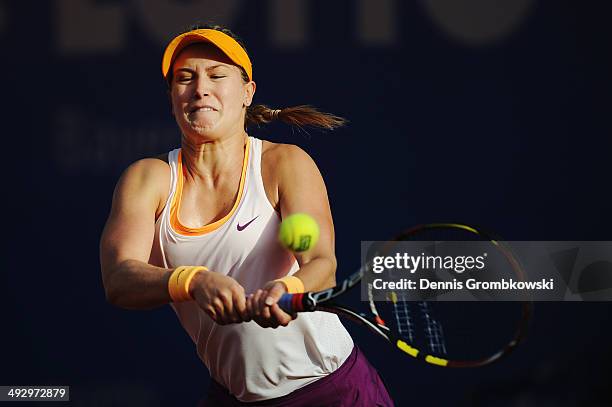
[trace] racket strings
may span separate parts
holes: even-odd
[[[442,326],[432,315],[430,308],[427,302],[421,301],[418,304],[424,324],[424,330],[427,341],[427,344],[430,351],[435,354],[445,355],[447,354],[446,343]]]
[[[432,354],[443,355],[447,354],[446,342],[443,329],[442,324],[433,317],[431,309],[428,303],[424,301],[419,301],[417,305],[421,315],[424,340],[426,342],[428,349]],[[416,325],[412,310],[412,302],[406,301],[404,294],[392,293],[391,297],[393,305],[393,314],[397,330],[402,337],[413,343],[417,340]]]
[[[410,342],[414,342],[415,338],[415,333],[414,322],[412,319],[410,309],[408,302],[403,300],[393,301],[393,313],[395,317],[397,329],[401,336],[405,338],[408,338]]]

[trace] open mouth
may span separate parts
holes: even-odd
[[[199,107],[195,107],[191,109],[190,109],[189,113],[204,112],[212,111],[216,111],[218,110],[210,106],[201,106]]]

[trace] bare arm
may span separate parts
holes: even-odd
[[[292,213],[307,213],[315,219],[320,229],[320,235],[318,244],[308,251],[294,254],[301,267],[294,275],[302,280],[306,291],[318,291],[334,286],[336,267],[334,228],[327,192],[323,179],[314,161],[300,148],[290,145],[281,166],[279,185],[279,198],[281,215],[283,219]]]
[[[301,267],[294,275],[300,279],[304,284],[305,291],[317,291],[334,286],[336,266],[334,228],[326,188],[321,175],[315,163],[303,150],[295,146],[287,145],[283,147],[277,161],[279,205],[282,219],[293,213],[307,213],[317,221],[320,229],[320,238],[316,246],[306,252],[294,254]],[[249,299],[247,307],[257,322],[262,326],[275,327],[279,325],[287,325],[292,317],[281,311],[276,302],[286,291],[284,284],[277,282],[269,282]]]
[[[100,246],[100,252],[102,275],[106,296],[109,302],[120,307],[130,309],[149,309],[171,302],[168,288],[168,281],[173,270],[154,266],[148,264],[155,232],[155,215],[163,208],[164,194],[162,188],[168,188],[169,180],[167,165],[160,160],[146,159],[135,163],[126,170],[119,181],[115,190],[111,212],[102,235]],[[220,273],[210,272],[201,272],[191,281],[190,294],[204,311],[219,324],[246,321],[251,320],[246,310],[244,289],[233,279]]]
[[[100,247],[100,255],[102,278],[107,299],[111,303],[120,307],[130,309],[150,309],[168,303],[170,299],[167,288],[168,280],[172,270],[148,265],[155,231],[155,216],[162,198],[160,185],[168,185],[169,181],[166,164],[159,160],[145,159],[132,164],[123,174],[117,184],[113,197],[112,208],[101,238]]]

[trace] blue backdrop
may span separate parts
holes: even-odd
[[[611,71],[609,5],[564,1],[419,1],[371,0],[326,2],[317,0],[224,1],[61,0],[33,3],[10,1],[0,3],[0,42],[3,52],[4,180],[5,234],[2,267],[0,384],[59,384],[72,386],[72,405],[193,405],[206,391],[208,374],[169,307],[145,312],[124,311],[105,303],[98,262],[98,243],[117,177],[131,161],[170,150],[180,141],[170,110],[159,66],[163,47],[172,35],[196,21],[226,24],[243,37],[254,62],[255,102],[281,107],[307,103],[348,118],[351,124],[334,132],[304,134],[279,124],[250,130],[257,137],[298,144],[313,156],[326,179],[336,228],[340,279],[359,264],[360,240],[382,240],[399,228],[430,221],[459,221],[484,226],[511,240],[610,240],[609,192]],[[527,343],[508,359],[481,370],[453,371],[402,361],[390,350],[374,351],[381,342],[352,325],[350,331],[385,378],[398,405],[526,405],[612,405],[610,390],[610,305],[606,303],[539,303]]]

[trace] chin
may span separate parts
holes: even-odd
[[[190,130],[195,133],[202,134],[202,135],[207,134],[213,133],[215,129],[215,126],[209,125],[203,125],[205,126],[197,125],[192,125],[191,127],[190,125]]]
[[[217,129],[216,123],[199,123],[201,124],[191,122],[187,122],[182,125],[183,132],[201,136],[213,136]]]

